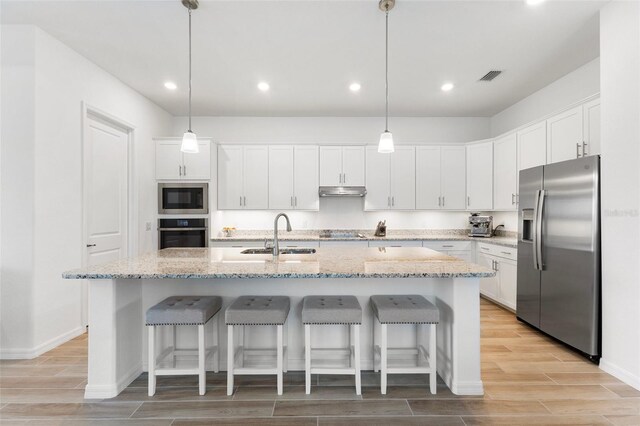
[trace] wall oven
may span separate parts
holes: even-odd
[[[158,243],[159,249],[178,247],[208,247],[208,219],[204,218],[182,218],[180,219],[159,219],[158,226]]]
[[[208,214],[208,183],[158,183],[158,214]]]

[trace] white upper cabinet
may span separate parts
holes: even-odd
[[[547,140],[546,121],[542,121],[517,132],[517,153],[518,159],[517,163],[518,171],[547,164],[546,163],[547,157]]]
[[[437,146],[418,146],[416,149],[416,209],[442,209],[441,180],[441,148]]]
[[[269,146],[269,209],[281,209],[319,210],[318,183],[318,146]]]
[[[493,141],[467,145],[467,172],[466,176],[467,182],[467,209],[472,210],[492,210],[493,206]]]
[[[220,146],[218,152],[218,209],[222,210],[229,209],[268,209],[269,197],[269,190],[268,186],[269,178],[269,151],[267,146]]]
[[[584,137],[584,149],[583,156],[593,155],[600,154],[600,142],[601,138],[600,119],[600,98],[588,102],[583,105],[583,125],[584,129],[583,133]]]
[[[464,210],[466,206],[466,184],[465,180],[466,170],[466,151],[464,146],[422,146],[416,148],[416,209],[439,209]]]
[[[319,186],[319,155],[317,146],[296,146],[294,150],[294,208],[302,210],[319,210],[319,196],[318,192]]]
[[[320,154],[320,186],[365,186],[365,146],[321,146],[319,150]]]
[[[200,152],[196,154],[184,153],[180,152],[181,142],[181,138],[173,138],[169,139],[159,139],[155,141],[156,149],[156,180],[209,180],[211,175],[211,139],[199,139],[198,144]]]
[[[494,210],[516,210],[517,180],[517,138],[515,133],[502,137],[494,141],[494,147],[493,166],[494,175],[493,179],[494,185]]]
[[[547,164],[578,158],[582,156],[583,142],[583,109],[582,105],[557,115],[547,120]]]
[[[411,210],[415,209],[415,148],[404,146],[396,147],[395,152],[390,154],[382,154],[377,152],[377,146],[367,146],[366,151],[366,182],[367,194],[365,198],[365,210]]]
[[[464,146],[441,147],[441,181],[442,208],[450,210],[464,210],[466,206],[466,181],[465,177],[466,173],[466,150]]]

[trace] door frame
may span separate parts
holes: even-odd
[[[80,152],[81,174],[81,214],[82,218],[81,241],[81,264],[84,269],[88,264],[88,257],[86,247],[88,236],[88,189],[86,183],[88,177],[87,160],[87,150],[89,126],[90,119],[101,121],[109,125],[117,127],[127,133],[127,214],[127,255],[130,256],[138,252],[138,206],[135,202],[135,195],[137,190],[135,164],[135,143],[136,129],[134,125],[120,118],[83,101],[81,101],[81,148]],[[83,280],[81,286],[81,322],[83,326],[88,326],[88,281]]]

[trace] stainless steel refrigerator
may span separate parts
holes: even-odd
[[[600,156],[591,156],[519,171],[519,224],[517,278],[517,318],[582,352],[594,360],[598,360],[600,356],[600,313],[601,263],[600,240]]]

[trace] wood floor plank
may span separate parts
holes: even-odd
[[[381,395],[379,387],[362,387],[362,399],[377,399],[446,399],[457,398],[458,396],[452,393],[450,389],[443,383],[438,383],[436,394],[431,394],[428,385],[416,386],[388,386],[386,395]],[[474,397],[472,396],[468,398],[482,398],[482,396]]]
[[[144,402],[137,411],[133,414],[132,418],[174,418],[176,419],[230,417],[264,417],[271,416],[274,404],[273,401],[201,401],[197,402]]]
[[[621,416],[605,416],[609,421],[615,425],[620,426],[636,426],[640,425],[640,415],[635,416],[633,415],[627,416],[623,415]]]
[[[493,399],[516,400],[535,400],[570,399],[593,400],[615,399],[619,398],[617,395],[604,387],[599,385],[558,385],[532,384],[525,386],[514,384],[485,384],[485,393]]]
[[[551,361],[547,362],[507,361],[495,361],[500,368],[507,373],[593,373],[601,372],[598,367],[588,362],[573,362]]]
[[[168,426],[172,424],[173,419],[156,419],[152,420],[136,419],[85,419],[81,420],[73,419],[60,419],[56,420],[48,419],[46,420],[30,420],[25,424],[28,426],[104,426],[118,426],[122,425],[127,426]],[[1,423],[4,426],[4,422]]]
[[[44,366],[40,365],[30,366],[21,366],[4,366],[0,367],[0,377],[49,377],[58,375],[64,371],[66,367],[60,366]]]
[[[577,399],[541,400],[542,404],[555,414],[590,415],[640,415],[640,398],[620,398],[611,400],[591,400]]]
[[[193,420],[179,419],[174,421],[173,426],[257,426],[317,426],[317,419],[314,417],[279,418],[266,417],[264,418],[248,418],[226,419],[209,419]]]
[[[148,396],[148,389],[141,387],[128,387],[121,392],[117,397],[108,400],[121,402],[130,401],[136,401],[140,402],[153,401],[204,401],[227,400],[231,400],[233,396],[227,396],[227,392],[226,387],[208,387],[205,395],[200,396],[197,387],[157,387],[155,395],[151,397]]]
[[[602,416],[498,416],[468,417],[464,416],[463,419],[466,425],[472,426],[481,425],[510,425],[517,426],[540,425],[548,426],[565,425],[610,425],[610,422]]]
[[[276,387],[269,386],[267,387],[239,387],[233,396],[233,400],[334,400],[361,400],[362,396],[356,395],[355,388],[346,386],[312,386],[310,395],[306,395],[304,386],[300,385],[298,386],[285,386],[283,390],[283,395],[278,396]]]
[[[569,384],[599,384],[603,385],[608,384],[622,384],[619,380],[608,374],[603,372],[563,373],[554,373],[550,372],[546,375],[555,382],[562,385]]]
[[[512,401],[480,399],[452,399],[448,400],[407,400],[414,415],[501,415],[516,414],[520,415],[527,414],[549,414],[549,411],[540,403],[536,401]]]
[[[482,378],[484,384],[503,383],[514,383],[523,385],[526,384],[554,384],[554,381],[550,379],[547,375],[540,373],[507,373],[500,371],[493,371],[485,372],[483,369]]]
[[[411,417],[334,417],[324,418],[320,417],[318,421],[318,425],[325,426],[387,426],[391,425],[396,426],[419,426],[450,426],[465,425],[460,416],[413,416]]]
[[[604,385],[604,386],[618,395],[625,398],[630,397],[640,398],[640,391],[628,385],[622,383],[618,384],[612,384],[608,383]]]
[[[406,401],[402,400],[364,400],[360,401],[276,401],[275,408],[273,414],[275,416],[361,416],[365,415],[370,416],[393,416],[412,415]]]
[[[0,393],[0,401],[8,403],[80,403],[85,402],[84,397],[84,389],[3,389]]]
[[[129,418],[140,405],[139,403],[101,403],[9,403],[0,410],[0,418],[9,419],[26,419],[49,418],[77,418],[84,419],[107,418]]]
[[[70,366],[81,365],[85,366],[88,365],[88,361],[86,357],[57,356],[49,357],[44,359],[41,365],[55,365]]]
[[[3,377],[0,381],[0,388],[34,388],[45,389],[49,388],[68,389],[73,389],[85,382],[85,379],[80,377],[57,377]]]
[[[492,361],[490,362],[507,361],[525,361],[530,363],[535,362],[556,362],[560,361],[551,353],[542,353],[538,352],[534,353],[505,352],[490,352],[492,353],[481,352],[481,358],[483,362]]]

